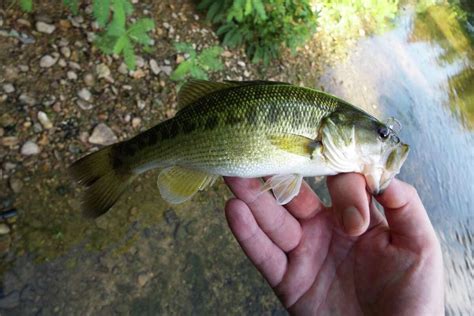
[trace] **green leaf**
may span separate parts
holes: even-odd
[[[113,17],[111,23],[115,24],[118,27],[120,27],[125,30],[126,19],[126,15],[124,7],[124,0],[112,0]]]
[[[177,81],[182,80],[189,72],[193,65],[193,64],[190,60],[186,60],[178,65],[178,67],[174,70],[170,76],[170,77],[172,80]]]
[[[23,11],[27,12],[31,12],[33,9],[33,1],[31,0],[20,0],[20,6]]]
[[[190,72],[191,77],[192,77],[196,79],[206,80],[208,79],[208,75],[207,74],[204,70],[199,67],[191,67]]]
[[[260,17],[260,19],[265,20],[267,19],[267,15],[266,14],[264,5],[262,1],[263,0],[251,0],[253,1],[253,5],[255,10]]]
[[[76,15],[78,14],[79,4],[78,0],[63,0],[63,2],[71,11],[74,15]]]
[[[123,48],[123,54],[125,63],[128,67],[130,70],[134,70],[136,65],[136,58],[133,47],[129,40],[127,39]]]
[[[151,41],[152,41],[150,37],[146,34],[147,32],[152,30],[155,26],[154,21],[148,18],[144,18],[139,20],[130,27],[127,32],[130,38],[139,43],[145,45],[150,45]]]
[[[100,26],[103,27],[105,26],[109,18],[110,14],[110,0],[94,0],[93,3],[93,14],[97,21]]]
[[[218,46],[213,46],[215,47],[208,48],[202,51],[199,55],[197,59],[199,64],[206,68],[210,70],[218,70],[222,69],[223,65],[220,59],[220,54],[221,54],[223,50],[222,48]]]
[[[196,53],[192,45],[192,44],[184,42],[179,42],[174,45],[177,51],[177,52],[182,53],[188,54],[192,57],[195,57]]]
[[[113,53],[115,54],[119,54],[124,50],[126,45],[130,45],[129,40],[125,34],[117,39],[113,47]]]

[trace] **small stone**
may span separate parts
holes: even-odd
[[[132,119],[132,127],[134,128],[138,128],[141,124],[141,119],[138,117],[136,117]]]
[[[146,105],[145,101],[144,101],[140,99],[138,99],[137,102],[137,108],[138,106],[139,110],[143,110],[144,109]]]
[[[237,63],[240,67],[245,68],[246,66],[245,62],[241,61],[238,61]]]
[[[32,141],[26,141],[21,148],[21,154],[27,156],[40,154],[40,149],[37,144]]]
[[[40,60],[40,67],[44,68],[48,68],[53,66],[57,61],[58,59],[53,57],[49,55],[44,55]]]
[[[153,274],[151,273],[140,273],[138,276],[138,285],[141,287],[145,286],[150,280],[153,276]]]
[[[93,86],[94,86],[95,82],[94,76],[92,74],[88,73],[85,74],[83,79],[85,84],[90,87]]]
[[[114,143],[117,142],[117,138],[113,131],[104,123],[99,123],[94,129],[91,136],[89,137],[88,141],[93,144],[104,145],[109,145]]]
[[[10,230],[10,229],[6,224],[2,223],[0,223],[0,235],[4,235],[9,234]]]
[[[29,95],[25,93],[22,93],[19,97],[19,101],[23,104],[24,104],[32,106],[36,104],[36,99]]]
[[[145,77],[146,74],[145,73],[142,69],[138,69],[132,72],[132,77],[135,79],[140,79],[144,77]]]
[[[109,68],[106,64],[102,63],[96,66],[96,73],[99,79],[109,77],[111,73],[111,72]]]
[[[49,129],[53,127],[53,125],[49,119],[46,113],[42,111],[39,111],[37,117],[41,124],[45,129]]]
[[[67,74],[67,78],[70,80],[77,80],[78,76],[74,71],[68,71]]]
[[[52,34],[56,28],[54,25],[45,23],[40,21],[36,23],[36,30],[39,32],[48,34]]]
[[[9,147],[13,147],[17,145],[19,142],[18,138],[15,136],[6,136],[8,137],[3,137],[1,142],[3,146]]]
[[[92,99],[92,95],[90,91],[86,88],[82,88],[77,94],[81,99],[88,102],[89,101]]]
[[[69,47],[65,46],[66,47],[61,47],[60,51],[62,55],[66,58],[69,58],[71,55],[71,49]]]
[[[122,74],[127,74],[128,72],[128,68],[126,64],[125,63],[121,63],[119,67],[118,68],[118,72]]]
[[[58,65],[63,68],[65,68],[67,66],[67,62],[62,58],[60,58],[58,62]]]
[[[169,76],[170,75],[172,71],[172,67],[170,66],[161,66],[160,69],[160,71],[164,72],[165,74]]]
[[[145,59],[144,61],[143,57],[137,55],[136,58],[136,64],[137,68],[142,68],[145,64]]]
[[[80,100],[76,100],[78,101],[76,102],[79,107],[83,110],[90,110],[94,107],[93,104],[92,104],[81,99],[78,99]]]
[[[81,66],[78,63],[74,62],[69,62],[68,64],[71,69],[77,70],[81,70]]]
[[[20,179],[12,178],[9,181],[10,188],[11,188],[13,192],[17,194],[21,192],[21,190],[23,187],[23,183]]]
[[[29,70],[29,66],[27,65],[19,65],[18,67],[21,72],[28,72]]]
[[[150,67],[151,70],[153,74],[158,75],[160,73],[160,69],[155,59],[151,59],[149,63]]]
[[[14,86],[12,85],[14,84],[6,83],[8,84],[4,84],[3,87],[4,92],[8,94],[11,93],[13,93],[15,90]]]

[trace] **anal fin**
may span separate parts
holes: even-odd
[[[294,174],[288,175],[277,175],[273,176],[266,181],[262,189],[262,191],[272,190],[278,204],[283,205],[288,203],[299,193],[303,179],[302,175]]]
[[[163,199],[172,204],[178,204],[190,199],[197,191],[203,190],[212,184],[217,179],[218,175],[213,175],[199,171],[185,168],[178,166],[174,166],[162,170],[158,177],[157,184]]]

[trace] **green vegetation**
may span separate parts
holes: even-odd
[[[215,46],[204,49],[198,54],[191,44],[187,43],[176,43],[175,47],[178,52],[189,56],[185,61],[181,62],[171,75],[171,80],[180,81],[186,78],[204,79],[208,80],[208,73],[211,72],[223,69],[223,65],[220,56],[223,50],[220,46]]]
[[[93,0],[93,15],[97,23],[105,30],[97,38],[96,44],[104,53],[122,55],[126,64],[130,69],[134,69],[136,64],[135,45],[148,46],[152,44],[152,40],[147,33],[154,28],[154,21],[147,18],[138,19],[135,23],[130,24],[127,19],[133,12],[133,5],[127,0]],[[73,14],[77,14],[79,9],[79,0],[63,0],[63,3],[70,9]],[[20,0],[19,4],[23,11],[30,12],[33,10],[33,0]]]
[[[266,1],[260,0],[225,0],[221,1],[203,0],[198,4],[198,9],[207,11],[207,20],[219,26],[216,32],[221,38],[223,44],[233,48],[243,45],[249,57],[255,62],[263,61],[267,65],[271,59],[280,57],[281,46],[286,46],[294,52],[296,48],[310,38],[316,30],[317,22],[317,15],[311,6],[308,0],[270,0]]]

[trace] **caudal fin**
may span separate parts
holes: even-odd
[[[83,212],[86,216],[95,218],[105,213],[118,199],[133,179],[135,175],[127,168],[122,164],[114,163],[113,150],[113,145],[111,145],[84,157],[73,163],[69,168],[70,173],[75,180],[86,187],[82,200],[82,206]]]

